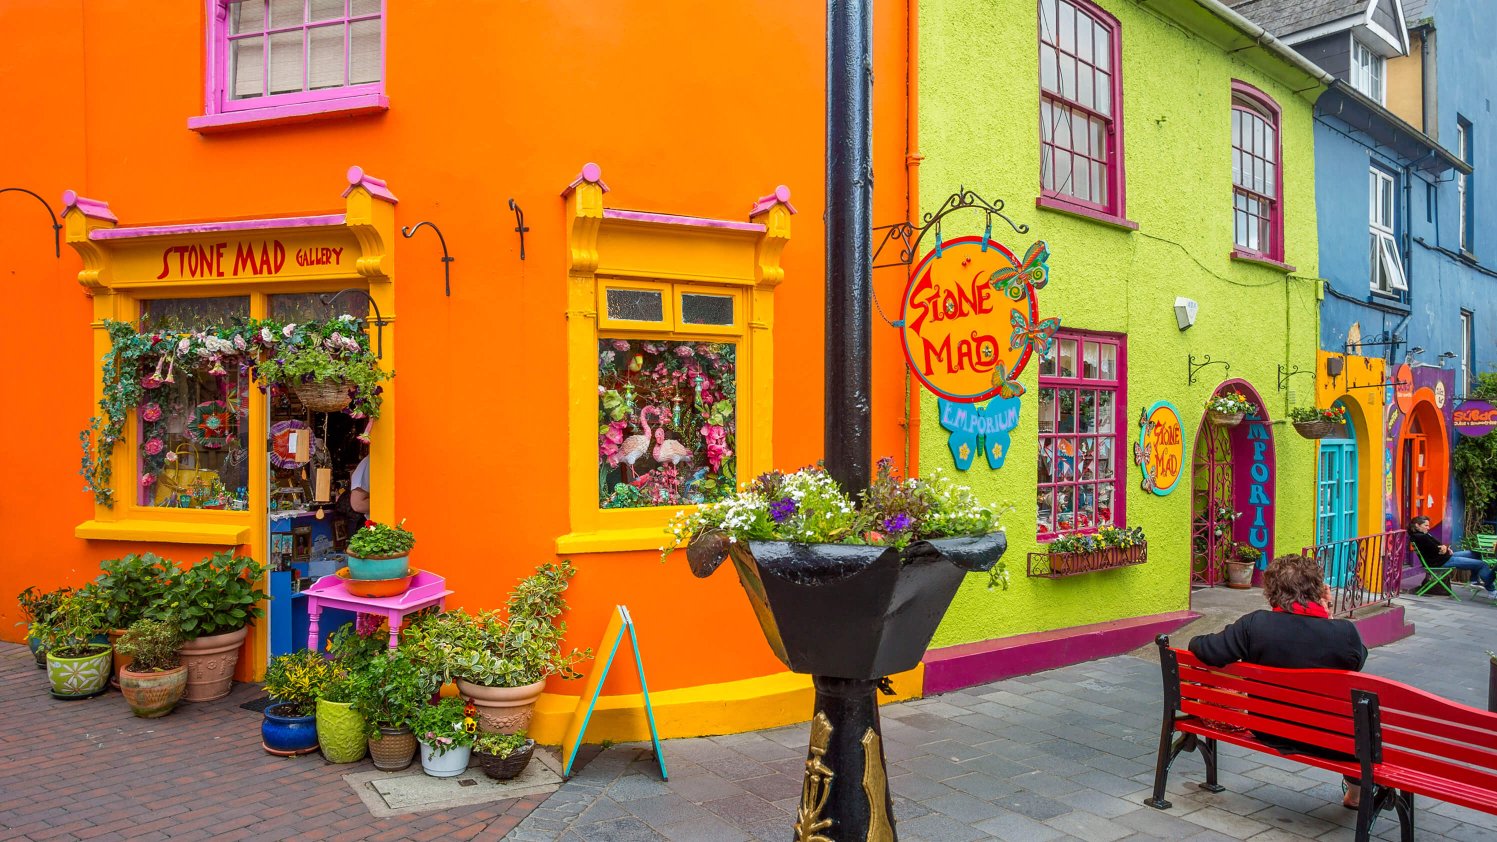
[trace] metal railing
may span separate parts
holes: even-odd
[[[1407,533],[1402,530],[1363,536],[1304,548],[1302,554],[1318,561],[1332,594],[1331,616],[1354,616],[1355,612],[1390,603],[1398,594],[1407,551]]]
[[[1126,548],[1107,548],[1084,552],[1060,553],[1034,552],[1028,553],[1027,576],[1031,578],[1058,578],[1142,564],[1147,561],[1147,542]]]

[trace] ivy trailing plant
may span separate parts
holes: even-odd
[[[165,329],[140,331],[130,322],[105,321],[112,345],[101,361],[102,394],[97,410],[80,435],[82,454],[80,473],[97,503],[113,507],[112,458],[115,446],[124,439],[127,417],[145,400],[147,393],[174,382],[178,369],[207,376],[225,376],[242,366],[253,369],[260,390],[314,381],[347,382],[354,398],[345,412],[355,418],[377,419],[382,405],[382,383],[395,375],[382,369],[370,346],[363,322],[348,314],[324,322],[284,323],[274,320],[250,320],[185,334]],[[153,425],[165,417],[157,406],[144,421]]]
[[[1488,511],[1497,497],[1497,435],[1489,434],[1481,436],[1461,436],[1453,450],[1452,463],[1463,492],[1465,505],[1464,531],[1467,536],[1478,534]],[[1468,397],[1497,404],[1497,372],[1480,373]]]

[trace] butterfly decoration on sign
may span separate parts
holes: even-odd
[[[1044,241],[1038,241],[1029,248],[1021,262],[1010,267],[1001,268],[991,274],[989,280],[992,286],[1003,293],[1011,300],[1016,302],[1021,301],[1027,297],[1031,288],[1036,290],[1044,288],[1048,281],[1048,244]]]
[[[1016,397],[997,397],[988,401],[985,406],[938,399],[941,426],[950,433],[948,444],[957,470],[970,470],[979,451],[984,455],[990,468],[996,470],[1002,466],[1010,444],[1010,431],[1017,426],[1020,410],[1020,400]]]
[[[998,387],[998,397],[1006,399],[1019,397],[1025,394],[1025,386],[1016,379],[1011,379],[1005,365],[1001,361],[995,364],[992,380],[993,385]]]
[[[1143,470],[1143,477],[1140,484],[1143,490],[1152,492],[1156,491],[1154,476],[1148,467],[1153,451],[1150,441],[1150,435],[1155,423],[1149,420],[1149,408],[1143,408],[1139,422],[1140,430],[1139,440],[1133,447],[1135,463]]]
[[[1010,312],[1010,319],[1013,330],[1010,340],[1010,348],[1015,350],[1020,349],[1027,345],[1042,356],[1047,355],[1054,343],[1054,336],[1062,324],[1059,317],[1055,317],[1039,320],[1031,324],[1027,315],[1021,310],[1015,309]]]

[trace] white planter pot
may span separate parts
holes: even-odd
[[[419,741],[419,753],[423,771],[428,775],[435,777],[453,777],[463,774],[467,769],[471,755],[471,747],[467,746],[450,749],[438,756],[425,741]]]

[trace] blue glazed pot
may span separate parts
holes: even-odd
[[[284,716],[277,712],[287,705],[277,704],[265,709],[262,724],[262,741],[267,752],[278,755],[288,755],[305,753],[314,750],[318,744],[315,714],[303,716]]]
[[[40,640],[35,637],[28,637],[27,641],[30,650],[35,660],[38,669],[45,669],[46,665],[45,650]]]
[[[361,580],[383,580],[400,578],[408,575],[410,569],[409,554],[399,556],[376,558],[362,558],[351,555],[347,557],[350,578]]]

